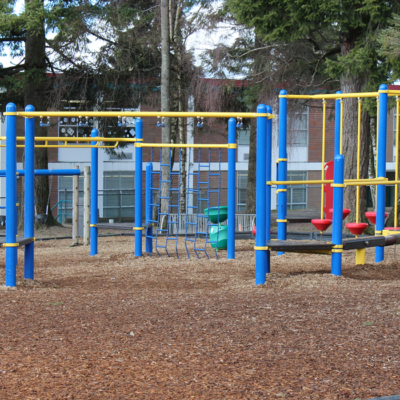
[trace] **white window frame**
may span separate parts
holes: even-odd
[[[288,196],[287,209],[289,210],[293,210],[293,205],[304,205],[304,208],[300,208],[303,209],[307,209],[308,189],[306,184],[304,185],[294,185],[292,186],[288,185],[287,188],[288,192]],[[305,202],[299,203],[293,203],[293,190],[298,190],[300,189],[304,189],[305,193]],[[307,180],[308,175],[308,171],[298,171],[294,170],[292,171],[288,171],[288,181],[293,180],[292,178],[292,174],[298,174],[302,173],[304,178],[305,179],[297,179],[300,177],[296,177],[296,180]]]
[[[237,183],[236,192],[237,204],[236,206],[237,212],[243,212],[245,211],[246,203],[239,203],[239,198],[242,196],[239,196],[239,191],[244,190],[246,191],[246,198],[247,196],[247,187],[248,171],[237,171]],[[239,187],[239,177],[242,176],[246,176],[246,186],[245,188],[241,187]]]

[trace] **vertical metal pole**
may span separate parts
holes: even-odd
[[[228,230],[227,253],[227,259],[235,259],[235,227],[236,223],[235,218],[236,212],[236,202],[235,198],[236,190],[236,121],[234,118],[230,118],[228,122],[228,144],[232,146],[228,150]]]
[[[256,255],[255,278],[255,285],[265,284],[267,268],[266,264],[267,256],[267,251],[259,248],[265,248],[266,244],[266,223],[267,219],[266,214],[266,205],[267,201],[266,197],[267,189],[266,181],[267,165],[266,166],[267,158],[265,152],[267,144],[267,117],[257,117],[257,135],[256,158],[256,229]],[[267,113],[267,106],[261,103],[257,108],[257,113]]]
[[[387,89],[387,85],[383,84],[379,86],[379,117],[378,133],[379,131],[377,177],[386,177],[386,153],[387,131],[387,102],[388,98]],[[381,235],[385,225],[385,185],[378,185],[377,190],[376,219],[376,230],[375,235]],[[375,252],[375,262],[380,262],[384,260],[384,247],[376,247]]]
[[[272,176],[272,119],[267,119],[266,124],[266,178],[266,182],[271,181]],[[271,240],[271,186],[267,184],[266,189],[266,241]],[[270,250],[266,250],[266,273],[270,273]],[[266,108],[267,113],[272,114],[272,109],[269,105]]]
[[[335,156],[334,163],[334,169],[333,212],[332,235],[332,244],[333,244],[331,264],[331,273],[334,275],[341,276],[342,254],[342,227],[343,205],[344,176],[344,156],[339,154]]]
[[[135,256],[142,256],[142,147],[135,145]],[[136,138],[138,142],[142,142],[143,138],[143,127],[142,120],[139,118],[136,122]]]
[[[12,287],[16,286],[16,254],[15,250],[16,244],[17,227],[15,222],[17,210],[16,203],[16,188],[17,184],[16,169],[16,156],[17,152],[16,141],[16,124],[17,126],[16,116],[6,116],[6,280],[6,286]],[[10,102],[6,107],[6,112],[16,112],[16,105]]]
[[[152,193],[152,189],[153,165],[149,162],[146,166],[146,205],[145,203],[146,211],[146,226],[151,225],[152,215],[152,205],[151,207],[153,197]],[[152,237],[153,231],[152,227],[148,227],[146,234],[146,253],[152,253]],[[177,228],[179,230],[179,224]]]
[[[341,99],[337,99],[336,101],[335,99],[335,127],[334,148],[334,156],[341,154],[340,143],[340,131],[341,111]],[[342,92],[337,90],[336,94],[342,94]]]
[[[91,196],[90,219],[90,255],[93,256],[98,254],[98,230],[97,226],[98,222],[98,148],[91,148]],[[91,134],[92,137],[98,137],[98,129],[92,129]],[[96,141],[92,141],[91,144],[96,145]]]
[[[79,221],[79,175],[74,175],[73,178],[73,193],[72,226],[72,246],[75,246],[79,244],[79,235],[78,231],[79,231],[78,227]],[[75,166],[72,168],[76,169],[79,169],[79,166]]]
[[[28,238],[34,238],[34,158],[34,147],[35,125],[35,118],[25,118],[25,184],[24,207],[24,236]],[[24,279],[34,279],[34,242],[25,245],[24,270]],[[32,112],[36,110],[32,105],[28,105],[25,109],[26,112]]]
[[[90,242],[90,236],[89,238],[90,232],[90,166],[85,166],[84,169],[84,224],[83,228],[84,234],[84,246],[88,246]]]
[[[287,94],[286,90],[281,90],[279,94],[279,156],[278,181],[287,181],[287,100],[286,96]],[[278,240],[286,240],[287,234],[287,185],[278,185],[278,217],[277,221],[278,231]],[[284,252],[280,252],[276,253],[281,256]]]

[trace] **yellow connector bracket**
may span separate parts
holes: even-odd
[[[266,246],[267,247],[261,246],[254,246],[254,250],[268,250],[266,251],[270,250],[270,247]]]
[[[144,230],[144,227],[133,227],[132,230]]]
[[[90,227],[94,227],[97,228],[97,224],[90,224]]]
[[[276,222],[277,222],[280,223],[278,222],[283,223],[287,223],[287,219],[277,219]]]
[[[5,243],[4,242],[3,247],[19,247],[19,243]]]

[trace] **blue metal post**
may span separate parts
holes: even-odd
[[[90,255],[93,256],[98,254],[98,230],[97,226],[98,222],[98,148],[92,148],[91,151],[91,198],[90,221]],[[98,137],[98,129],[92,129],[91,134],[92,137]],[[96,145],[96,141],[92,141],[91,144]]]
[[[287,98],[282,96],[286,96],[287,94],[286,90],[281,90],[279,94],[279,140],[278,181],[287,181]],[[286,240],[287,234],[287,185],[278,185],[278,220],[277,218],[278,236],[278,240]],[[284,252],[280,252],[276,253],[281,256]]]
[[[25,215],[24,224],[24,237],[34,237],[34,162],[35,140],[34,142],[35,130],[35,118],[25,118],[25,180],[24,211]],[[34,279],[34,241],[25,246],[24,275],[24,279]],[[25,109],[26,112],[36,111],[32,105],[28,105]]]
[[[142,147],[135,146],[135,256],[142,256],[142,190]],[[136,120],[136,139],[141,142],[143,139],[143,124],[141,119]]]
[[[152,218],[152,207],[151,207],[153,195],[152,187],[153,165],[149,162],[146,166],[146,205],[145,203],[146,211],[146,226],[150,225]],[[148,227],[146,234],[146,253],[152,253],[152,240],[151,236],[153,235],[153,231],[152,227]]]
[[[334,154],[335,156],[341,153],[340,148],[340,131],[341,111],[341,103],[342,99],[339,99],[335,100],[335,126],[334,147]],[[336,94],[342,94],[342,92],[337,90]]]
[[[266,178],[267,168],[267,158],[271,159],[272,154],[266,156],[265,151],[267,147],[267,117],[257,117],[257,135],[256,158],[256,248],[261,248],[266,246],[266,228],[267,217],[266,208],[267,200],[266,196],[267,192]],[[256,249],[256,257],[255,280],[256,285],[264,284],[266,280],[267,266],[267,250]],[[257,108],[257,113],[267,113],[267,106],[261,103]]]
[[[387,133],[387,120],[388,102],[387,85],[383,84],[379,86],[379,115],[378,138],[378,154],[377,177],[386,177],[386,155]],[[376,235],[381,235],[385,225],[385,185],[378,185],[377,188],[376,221]],[[376,247],[375,252],[375,262],[380,262],[384,260],[384,247]]]
[[[331,272],[334,275],[341,276],[342,254],[342,227],[343,205],[344,177],[344,156],[339,154],[335,156],[334,163],[334,184],[339,186],[334,186],[333,197],[333,211],[332,234],[332,243],[335,247],[332,249]]]
[[[15,250],[17,230],[16,222],[16,217],[17,209],[16,204],[17,200],[16,193],[17,180],[16,173],[16,157],[17,153],[16,140],[16,116],[7,115],[6,118],[6,280],[6,286],[12,287],[16,286],[16,254]],[[16,105],[10,102],[6,107],[6,112],[16,112]]]
[[[235,194],[236,188],[236,148],[229,148],[228,151],[228,230],[227,253],[227,259],[235,259],[235,230],[236,198]],[[228,144],[232,145],[236,145],[236,122],[234,118],[230,118],[228,122]]]
[[[266,182],[271,181],[272,176],[272,119],[267,119],[266,128]],[[267,184],[266,189],[266,241],[271,240],[271,186]],[[266,250],[266,273],[270,273],[270,250]],[[272,114],[272,109],[270,106],[266,106],[267,113]]]

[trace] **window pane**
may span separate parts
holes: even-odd
[[[250,130],[248,129],[245,130],[241,129],[239,130],[238,131],[238,144],[241,145],[249,145],[250,143]]]

